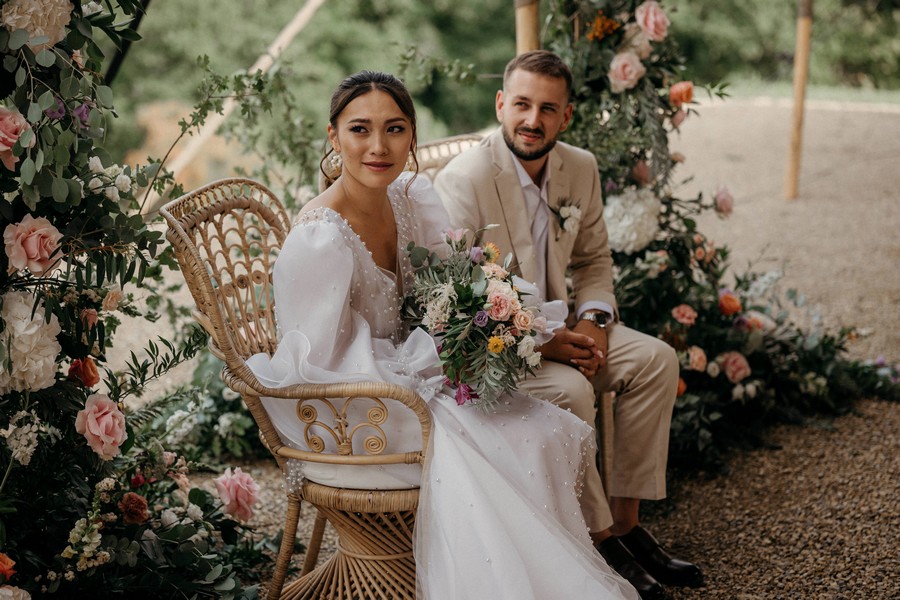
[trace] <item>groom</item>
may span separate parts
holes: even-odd
[[[571,269],[574,304],[573,327],[561,330],[542,349],[542,368],[520,384],[520,390],[567,408],[593,425],[597,392],[616,391],[614,462],[608,504],[596,465],[588,469],[581,501],[585,518],[595,545],[610,565],[633,584],[643,598],[666,598],[661,584],[700,586],[704,580],[697,566],[670,556],[638,522],[639,501],[665,498],[665,479],[670,422],[677,389],[678,367],[675,351],[665,343],[620,324],[613,291],[612,262],[604,221],[600,182],[596,161],[592,154],[556,140],[572,118],[572,73],[559,57],[547,51],[534,51],[517,56],[506,67],[502,89],[497,93],[495,105],[501,127],[477,146],[456,157],[438,175],[434,183],[455,226],[477,230],[491,224],[501,225],[484,233],[484,241],[494,242],[504,254],[511,251],[520,276],[538,285],[547,300],[567,300],[566,269]]]

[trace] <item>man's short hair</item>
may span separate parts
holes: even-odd
[[[572,98],[573,78],[571,70],[559,56],[552,52],[545,50],[536,50],[523,53],[512,59],[506,66],[503,81],[505,86],[512,73],[517,69],[550,77],[564,79],[570,102]]]

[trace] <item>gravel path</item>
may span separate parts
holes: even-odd
[[[751,261],[757,271],[784,269],[784,286],[801,290],[830,326],[859,326],[861,335],[849,346],[849,356],[862,359],[883,355],[900,362],[900,238],[896,235],[900,212],[900,107],[808,103],[799,200],[784,201],[782,194],[791,110],[785,102],[755,99],[701,107],[701,117],[690,117],[671,147],[687,156],[683,176],[694,175],[682,192],[712,192],[718,184],[729,184],[738,204],[730,220],[702,217],[699,230],[732,249],[732,264],[742,270]],[[821,425],[776,427],[769,438],[775,448],[734,456],[730,475],[708,480],[692,476],[670,479],[669,500],[646,505],[643,521],[671,549],[698,562],[706,571],[708,586],[700,590],[673,590],[674,599],[756,600],[781,598],[826,600],[900,598],[900,404],[863,401],[855,414]],[[283,514],[279,475],[271,461],[244,466],[259,480],[265,492],[256,522],[263,530],[280,527]],[[300,538],[307,539],[314,513],[304,508]],[[333,536],[327,535],[323,555],[334,548]]]

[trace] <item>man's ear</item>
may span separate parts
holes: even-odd
[[[504,105],[503,89],[497,91],[495,99],[495,109],[496,117],[499,122],[503,121],[502,117],[502,113]]]
[[[565,131],[570,123],[573,113],[574,109],[574,105],[570,101],[567,105],[564,111],[564,119],[560,129],[560,131]]]

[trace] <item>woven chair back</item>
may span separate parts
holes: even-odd
[[[244,359],[259,352],[273,354],[278,342],[274,312],[272,273],[274,261],[290,227],[290,221],[282,205],[270,191],[260,184],[246,179],[235,178],[218,181],[190,193],[167,205],[160,210],[168,225],[167,238],[173,245],[184,276],[198,309],[194,314],[211,336],[211,348],[235,373],[245,370]]]

